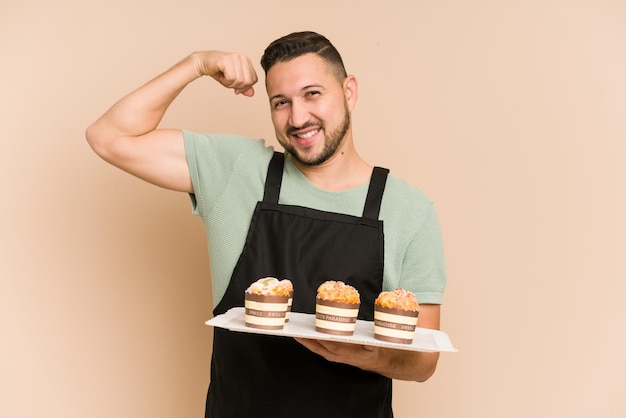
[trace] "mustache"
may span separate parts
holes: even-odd
[[[308,122],[299,127],[289,127],[287,130],[287,134],[291,135],[295,132],[299,131],[300,130],[311,128],[316,128],[321,129],[322,125],[320,123],[316,122]]]

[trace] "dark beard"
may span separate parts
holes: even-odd
[[[339,148],[350,126],[350,122],[351,120],[349,111],[347,107],[347,103],[345,103],[344,108],[345,115],[341,125],[327,136],[325,140],[324,148],[318,156],[311,159],[305,159],[297,153],[296,149],[288,143],[283,145],[286,151],[297,161],[303,165],[308,166],[315,166],[320,165],[328,160]]]

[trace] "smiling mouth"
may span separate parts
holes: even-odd
[[[293,135],[300,139],[306,139],[310,138],[319,132],[318,128],[314,130],[305,133],[299,134],[295,134]]]

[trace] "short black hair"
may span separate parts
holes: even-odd
[[[266,74],[273,65],[280,62],[285,62],[306,54],[312,53],[317,55],[333,66],[337,75],[340,79],[344,79],[347,75],[343,61],[339,53],[332,43],[325,37],[317,33],[309,31],[295,32],[282,37],[270,43],[261,59],[261,65]]]

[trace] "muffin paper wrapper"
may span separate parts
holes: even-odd
[[[335,335],[322,333],[315,330],[315,314],[307,314],[291,311],[290,319],[281,330],[271,330],[247,327],[244,321],[245,307],[235,307],[223,314],[206,321],[206,325],[230,330],[236,332],[271,335],[286,337],[308,338],[313,339],[351,343],[372,346],[393,348],[411,351],[434,352],[455,352],[459,351],[452,344],[448,335],[442,331],[416,327],[412,343],[408,344],[397,343],[379,340],[374,337],[374,321],[357,320],[354,333],[350,336]]]

